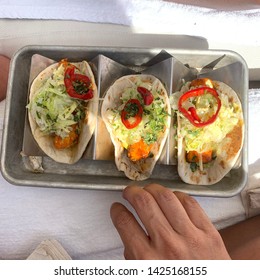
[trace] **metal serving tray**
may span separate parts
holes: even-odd
[[[82,47],[44,46],[28,46],[19,50],[12,58],[7,95],[1,159],[1,171],[5,179],[12,184],[28,186],[69,188],[115,190],[122,190],[126,185],[135,184],[144,185],[152,182],[156,182],[175,190],[180,190],[192,195],[222,197],[228,197],[238,194],[246,186],[248,169],[247,158],[247,116],[248,70],[245,62],[241,56],[231,51],[219,50],[142,49],[126,48]],[[94,73],[100,98],[99,109],[105,92],[115,79],[131,73],[150,73],[161,79],[169,93],[178,90],[182,81],[187,81],[199,77],[207,77],[224,82],[233,88],[239,96],[242,103],[245,121],[245,139],[240,158],[236,166],[220,182],[210,186],[195,186],[184,183],[178,176],[175,155],[174,129],[172,128],[162,155],[155,167],[152,175],[149,179],[139,182],[132,181],[125,177],[124,173],[118,171],[114,162],[112,145],[109,138],[104,129],[104,125],[99,115],[97,119],[97,128],[81,160],[73,165],[57,163],[45,155],[38,147],[31,134],[28,122],[26,106],[28,101],[28,93],[31,82],[37,73],[53,61],[59,61],[65,57],[72,62],[87,60],[90,64]],[[37,61],[42,61],[37,69]]]

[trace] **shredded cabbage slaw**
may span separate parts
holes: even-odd
[[[238,103],[232,102],[234,103],[229,102],[227,95],[219,91],[219,96],[222,105],[217,118],[215,122],[205,127],[199,128],[192,125],[189,120],[182,116],[180,112],[177,109],[176,105],[179,102],[176,102],[179,98],[185,91],[185,87],[180,93],[180,91],[173,94],[170,100],[172,108],[178,114],[181,119],[180,136],[184,139],[185,143],[185,148],[187,152],[192,151],[197,151],[198,153],[202,153],[212,149],[216,149],[219,143],[223,141],[226,136],[238,123],[241,117],[241,108]],[[208,100],[204,99],[201,106],[204,106],[206,101]],[[198,111],[201,109],[199,107]]]
[[[84,103],[80,100],[71,97],[67,94],[66,89],[64,83],[64,68],[62,64],[58,68],[53,71],[53,75],[42,83],[30,102],[27,107],[30,112],[32,117],[35,121],[40,129],[45,135],[50,134],[55,134],[63,138],[67,137],[72,128],[72,125],[77,123],[85,117],[85,110]]]
[[[147,82],[137,79],[131,86],[124,89],[122,93],[121,100],[121,105],[117,108],[111,109],[107,111],[108,120],[112,128],[114,134],[120,141],[123,147],[126,149],[131,145],[138,142],[142,139],[148,144],[155,143],[160,136],[165,130],[167,122],[168,114],[164,100],[165,98],[159,86],[159,82],[156,80],[152,83],[147,81]],[[140,123],[136,127],[132,129],[127,129],[124,125],[121,120],[121,113],[126,103],[130,99],[138,99],[144,108],[142,119]],[[152,92],[154,98],[153,102],[149,105],[144,105],[143,99],[141,95],[137,90],[138,85],[146,88]]]

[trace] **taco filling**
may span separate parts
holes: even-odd
[[[118,108],[109,109],[107,112],[110,124],[111,124],[113,133],[119,140],[123,148],[127,150],[128,156],[132,161],[138,161],[138,160],[153,156],[152,149],[155,144],[165,131],[167,121],[168,113],[165,107],[164,96],[161,90],[154,88],[150,82],[143,82],[141,79],[136,81],[136,84],[129,88],[124,89],[120,98],[121,104]],[[140,92],[144,92],[144,88],[147,94],[144,98]],[[147,95],[152,101],[147,104]]]
[[[71,88],[65,87],[66,80],[70,80],[65,75],[65,71],[69,71],[66,69],[76,69],[75,66],[70,66],[63,63],[60,63],[59,67],[53,71],[53,73],[42,85],[37,91],[27,107],[42,133],[46,135],[52,135],[55,148],[60,149],[65,149],[70,147],[73,145],[78,143],[79,134],[81,133],[81,126],[80,122],[84,120],[86,116],[86,111],[85,102],[78,98],[71,97],[70,93],[72,90],[80,92],[77,88],[80,84],[80,78],[76,86],[71,83]],[[76,74],[86,77],[84,74]]]

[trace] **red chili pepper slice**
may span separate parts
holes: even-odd
[[[139,86],[138,88],[137,86],[137,91],[141,94],[144,101],[145,106],[146,105],[150,105],[153,101],[153,99],[154,99],[152,94],[149,90],[144,87]]]
[[[125,127],[129,129],[135,128],[141,121],[142,120],[143,108],[139,100],[137,99],[132,99],[128,100],[124,107],[124,108],[121,113],[121,120]]]
[[[203,127],[213,123],[216,119],[218,115],[219,111],[221,107],[221,101],[216,90],[212,88],[208,87],[202,87],[194,89],[193,89],[185,93],[180,97],[178,105],[179,110],[194,126],[199,127]],[[216,112],[206,121],[201,121],[201,120],[198,115],[195,107],[191,107],[187,110],[182,106],[184,102],[188,99],[192,97],[196,97],[204,95],[205,93],[209,93],[210,94],[215,98],[217,102],[217,107],[218,105]]]
[[[76,67],[72,65],[69,65],[65,71],[64,79],[64,83],[66,88],[67,93],[72,97],[74,98],[86,100],[93,98],[93,90],[89,87],[91,87],[91,80],[86,76],[81,74],[75,73],[75,71]]]
[[[197,113],[196,108],[195,107],[191,107],[187,110],[191,113],[191,115],[194,119],[196,121],[200,122],[201,120]]]

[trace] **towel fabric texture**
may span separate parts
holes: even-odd
[[[43,19],[66,20],[73,20],[100,23],[110,23],[130,26],[134,28],[144,30],[149,28],[150,31],[157,32],[181,34],[203,36],[208,38],[217,37],[232,42],[237,41],[241,42],[241,36],[245,44],[259,43],[259,36],[255,36],[255,32],[247,32],[253,28],[260,25],[260,9],[232,11],[219,10],[181,4],[159,0],[112,0],[108,1],[104,0],[91,0],[85,1],[77,0],[73,1],[67,0],[58,0],[54,1],[50,0],[43,1],[37,0],[27,0],[19,1],[13,0],[7,1],[1,0],[0,3],[1,8],[0,13],[0,18],[21,19]],[[239,30],[239,36],[237,36],[237,30]],[[212,30],[212,26],[217,27]]]

